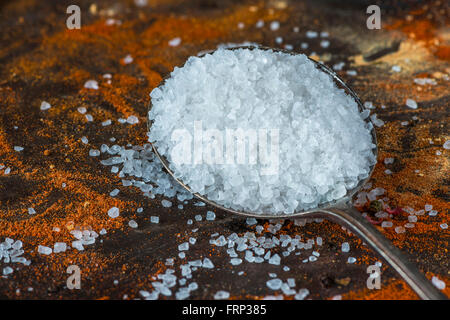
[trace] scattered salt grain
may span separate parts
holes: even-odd
[[[238,258],[232,258],[230,261],[231,264],[234,265],[240,265],[242,263],[242,259]]]
[[[159,222],[159,217],[157,216],[151,216],[150,219],[151,223],[153,223],[158,224]]]
[[[133,62],[133,57],[129,54],[125,56],[122,60],[124,64],[129,64]]]
[[[433,276],[431,281],[434,286],[440,290],[444,290],[446,286],[445,282],[439,279],[438,277],[434,276]]]
[[[349,252],[350,250],[350,246],[348,242],[344,242],[343,244],[342,242],[341,248],[342,252]]]
[[[36,213],[35,209],[31,207],[29,208],[28,209],[28,214],[30,214],[31,215]]]
[[[14,150],[17,152],[20,152],[24,150],[24,148],[20,146],[14,146]]]
[[[44,101],[43,101],[40,106],[40,110],[45,111],[43,110],[47,110],[51,108],[51,106],[48,102]]]
[[[118,195],[120,191],[119,189],[115,189],[110,192],[110,196],[114,197]]]
[[[256,24],[255,25],[256,28],[262,28],[264,25],[264,21],[262,20],[258,20]]]
[[[407,106],[412,109],[417,109],[418,107],[417,102],[415,100],[411,99],[407,99],[406,102],[406,106]]]
[[[175,47],[181,44],[181,38],[179,37],[177,37],[172,39],[168,42],[169,46],[174,47]]]
[[[119,215],[119,208],[115,207],[113,207],[108,210],[108,216],[112,218],[117,218]]]
[[[206,218],[206,220],[211,221],[215,220],[216,216],[214,212],[211,211],[207,211]]]
[[[282,280],[278,279],[271,279],[266,282],[267,287],[270,289],[275,290],[279,290],[281,287],[283,283]]]
[[[449,148],[450,150],[450,140],[449,140],[445,141],[445,143],[443,144],[443,148],[448,150]]]
[[[81,142],[84,144],[88,144],[88,138],[84,136],[81,138]]]
[[[440,227],[443,229],[448,229],[448,224],[447,223],[443,223],[439,225],[441,226]]]
[[[279,29],[280,27],[280,23],[277,21],[272,21],[270,24],[270,30],[275,31]]]
[[[128,225],[132,228],[137,228],[138,226],[137,222],[134,220],[130,220],[128,223]]]
[[[89,81],[85,82],[84,87],[88,89],[98,90],[99,89],[98,82],[95,80],[87,80]]]
[[[54,245],[54,247],[53,252],[56,253],[65,252],[67,249],[67,244],[64,242],[56,242]]]
[[[230,296],[229,292],[221,290],[215,293],[217,294],[214,295],[214,299],[218,300],[223,299],[228,299]]]
[[[326,40],[322,40],[320,43],[321,47],[324,48],[328,48],[330,44],[330,41]]]
[[[94,157],[96,157],[100,155],[100,151],[96,149],[90,149],[89,154],[89,156]]]
[[[38,248],[38,253],[46,255],[48,255],[52,253],[52,249],[46,246],[39,245]]]
[[[356,258],[352,257],[348,257],[347,263],[352,264],[356,262]]]
[[[139,123],[139,119],[135,116],[134,115],[130,115],[126,120],[127,123],[130,124],[135,124]]]
[[[164,199],[164,200],[161,201],[162,206],[167,208],[172,207],[172,202]]]
[[[310,30],[306,32],[306,37],[309,38],[316,38],[318,37],[318,33],[314,31],[310,31]]]

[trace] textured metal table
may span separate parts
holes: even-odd
[[[443,1],[393,1],[388,5],[377,2],[381,8],[382,28],[374,31],[366,28],[366,9],[373,1],[251,1],[178,0],[152,1],[140,7],[132,1],[77,1],[81,11],[81,30],[66,29],[67,7],[73,3],[23,0],[2,3],[0,9],[0,172],[0,243],[7,237],[23,240],[24,256],[32,261],[30,265],[0,262],[0,269],[10,265],[15,272],[0,278],[0,298],[83,299],[109,299],[140,298],[139,290],[152,290],[152,279],[170,267],[179,272],[179,265],[191,260],[209,257],[216,268],[196,270],[191,277],[200,287],[190,294],[193,299],[211,299],[218,290],[229,291],[233,299],[258,299],[283,293],[267,288],[268,273],[276,273],[281,279],[296,278],[296,288],[308,288],[311,299],[328,299],[339,296],[345,299],[415,299],[415,294],[387,266],[383,265],[380,291],[366,288],[367,267],[379,260],[366,246],[339,226],[327,221],[299,226],[286,220],[278,234],[299,235],[304,239],[323,238],[319,259],[313,263],[302,263],[312,250],[282,258],[282,265],[246,263],[232,267],[225,247],[215,247],[208,242],[212,234],[242,234],[255,229],[243,220],[216,210],[216,221],[205,221],[204,216],[210,208],[185,205],[183,210],[162,207],[161,198],[147,199],[139,189],[122,186],[121,180],[88,151],[116,138],[115,144],[143,145],[146,141],[146,114],[150,92],[175,66],[180,65],[190,56],[225,43],[255,42],[267,46],[287,48],[306,53],[330,66],[345,62],[340,74],[364,101],[372,101],[378,118],[386,123],[377,129],[379,143],[379,160],[372,181],[373,187],[386,188],[387,203],[392,207],[422,209],[430,203],[438,215],[421,215],[414,226],[399,234],[394,228],[409,222],[405,211],[393,217],[394,227],[381,229],[397,247],[409,254],[429,279],[436,276],[447,284],[444,292],[449,296],[449,232],[443,225],[448,222],[449,198],[449,151],[442,146],[448,140],[450,52],[448,21],[449,13]],[[71,250],[46,256],[37,252],[38,244],[52,247],[55,242],[71,243],[73,228],[89,226],[97,232],[104,227],[108,232],[82,251]],[[78,265],[81,270],[81,290],[69,290],[66,286],[68,265]],[[178,245],[191,237],[198,238],[182,260],[178,258]],[[138,115],[138,125],[120,124],[116,119]],[[307,30],[328,31],[329,37],[307,38]],[[112,205],[121,208],[120,218],[110,219],[106,213]],[[84,89],[85,81],[98,80],[99,90]],[[408,108],[404,103],[408,97],[418,102],[418,109]],[[350,243],[350,254],[342,254],[340,245],[346,241]],[[433,79],[433,84],[418,85],[415,78]],[[90,122],[78,109],[83,106],[94,119]],[[167,43],[178,36],[182,42],[174,48]],[[40,110],[41,101],[48,101],[52,107],[44,111]],[[186,224],[198,214],[203,215],[203,221]],[[174,267],[165,266],[166,258],[176,258]],[[270,30],[271,21],[280,21],[280,29]],[[131,218],[140,226],[134,230],[127,225]],[[150,216],[160,216],[160,224],[150,223]],[[109,193],[117,187],[121,192],[113,198]],[[346,263],[349,255],[358,259],[354,264]],[[123,60],[128,54],[134,59],[130,64]],[[394,158],[394,163],[384,164],[384,158]],[[112,119],[112,125],[101,126],[106,119]],[[262,28],[255,26],[260,19],[266,22]],[[261,220],[267,231],[271,221]],[[360,210],[370,212],[375,203]],[[102,76],[107,73],[112,75],[111,82]],[[81,142],[82,136],[88,137],[88,145]],[[143,213],[135,213],[138,207],[144,207]],[[24,147],[23,151],[15,151],[14,146]],[[31,206],[37,214],[27,213]],[[320,43],[328,39],[329,47]]]

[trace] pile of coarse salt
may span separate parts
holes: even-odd
[[[152,122],[149,139],[168,160],[175,175],[188,185],[192,190],[225,207],[258,213],[283,214],[313,208],[320,204],[341,198],[361,180],[369,175],[371,166],[376,162],[371,135],[372,125],[364,120],[368,116],[359,112],[357,103],[342,90],[337,87],[329,75],[321,71],[304,55],[294,55],[255,48],[231,50],[220,49],[201,58],[192,56],[182,68],[176,68],[162,86],[154,89],[151,94],[152,108],[149,113],[149,118]],[[201,120],[202,130],[215,129],[224,134],[229,129],[279,131],[279,140],[268,138],[270,147],[278,148],[278,171],[274,174],[264,174],[262,169],[268,166],[259,159],[256,163],[223,163],[218,162],[179,163],[173,159],[172,152],[179,143],[172,134],[181,129],[195,139],[194,125]],[[194,147],[191,154],[185,154],[186,159],[207,158],[208,154],[195,154],[199,149]],[[260,148],[262,142],[253,141],[246,146],[247,154]],[[226,155],[228,151],[224,142],[217,150]],[[213,137],[202,144],[218,142],[217,138]]]

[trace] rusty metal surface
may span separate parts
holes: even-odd
[[[174,269],[189,260],[210,257],[216,268],[195,271],[191,280],[198,283],[199,289],[191,293],[192,299],[212,299],[217,290],[228,290],[232,298],[253,299],[280,294],[267,288],[268,273],[273,272],[283,279],[296,278],[297,288],[308,288],[311,299],[328,299],[338,295],[350,299],[390,299],[417,298],[388,267],[383,266],[381,291],[366,289],[366,267],[379,259],[356,238],[337,225],[327,221],[299,226],[286,220],[279,233],[310,239],[320,236],[325,240],[315,263],[302,263],[311,250],[283,258],[281,266],[247,263],[232,267],[226,248],[209,245],[210,234],[242,234],[255,229],[242,219],[216,210],[216,221],[205,221],[205,212],[213,208],[187,205],[182,209],[161,207],[161,197],[150,201],[138,189],[122,186],[120,179],[87,153],[115,136],[117,145],[143,145],[146,141],[146,114],[150,92],[175,66],[180,65],[190,56],[224,43],[256,42],[266,46],[279,47],[274,38],[279,36],[296,51],[306,53],[330,66],[340,62],[347,64],[339,73],[364,101],[372,101],[377,115],[386,124],[376,130],[379,141],[379,160],[372,179],[373,186],[385,188],[390,206],[411,207],[418,210],[430,203],[439,213],[435,216],[421,215],[415,227],[399,235],[391,228],[383,231],[394,244],[412,256],[419,267],[428,277],[437,276],[447,284],[444,292],[449,296],[449,231],[439,226],[448,222],[449,151],[441,147],[449,137],[449,51],[448,8],[440,1],[392,1],[387,5],[381,2],[383,26],[381,30],[367,30],[366,24],[368,1],[264,1],[219,1],[211,0],[175,1],[148,1],[147,6],[138,7],[131,1],[78,1],[82,14],[81,30],[67,30],[65,25],[67,2],[21,0],[1,3],[0,8],[0,163],[12,169],[10,174],[0,170],[0,241],[7,237],[24,241],[24,256],[32,261],[31,265],[10,264],[15,272],[0,279],[0,297],[12,299],[116,299],[140,297],[139,290],[151,290],[153,278],[170,267],[164,265],[166,258],[176,258]],[[51,246],[58,241],[72,242],[72,228],[89,226],[97,231],[104,227],[109,232],[79,253],[76,249],[48,256],[36,253],[39,244]],[[72,264],[80,265],[82,273],[82,290],[66,289],[66,268]],[[321,48],[319,39],[307,39],[306,30],[329,31],[330,48]],[[186,259],[177,259],[177,245],[194,236],[198,242],[189,249]],[[349,265],[339,246],[347,240],[358,263]],[[134,126],[119,124],[117,119],[137,115],[141,121]],[[412,81],[420,76],[435,79],[436,85],[419,86]],[[111,220],[106,213],[112,205],[121,208],[121,217]],[[99,90],[84,89],[84,84],[89,78],[99,81]],[[408,215],[404,212],[392,219],[396,226],[406,224]],[[414,98],[420,106],[416,110],[405,107],[406,98]],[[94,119],[91,123],[76,110],[84,106]],[[167,41],[180,36],[183,42],[177,47],[170,47]],[[44,99],[53,107],[45,112],[38,108]],[[280,30],[270,31],[269,23],[280,20]],[[105,21],[112,18],[122,21],[120,25],[106,26]],[[197,214],[203,214],[203,221],[186,224]],[[139,227],[132,230],[127,224],[130,219],[137,220]],[[122,59],[130,53],[134,62],[126,65]],[[152,215],[160,216],[159,225],[149,222]],[[263,28],[254,27],[259,18],[266,22]],[[112,119],[113,125],[102,127],[101,121]],[[106,73],[112,74],[111,85],[102,77]],[[395,163],[384,165],[383,159],[393,157]],[[117,197],[108,195],[115,188],[121,189]],[[392,65],[401,65],[401,72],[392,72]],[[88,146],[79,141],[82,136],[89,137]],[[36,208],[36,215],[27,214],[28,207]],[[348,75],[344,70],[357,70],[357,76]],[[301,42],[309,42],[309,49],[301,49]],[[15,152],[13,146],[24,146],[24,151]],[[138,207],[145,208],[142,214],[135,213]],[[260,220],[266,229],[271,222]],[[8,265],[0,261],[0,269]]]

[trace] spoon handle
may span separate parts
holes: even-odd
[[[320,209],[312,216],[329,219],[334,221],[341,225],[346,227],[357,235],[383,258],[389,265],[393,267],[396,271],[416,293],[421,299],[428,300],[447,300],[447,297],[432,284],[420,271],[415,265],[411,263],[405,255],[386,238],[365,218],[350,203],[341,208]]]

